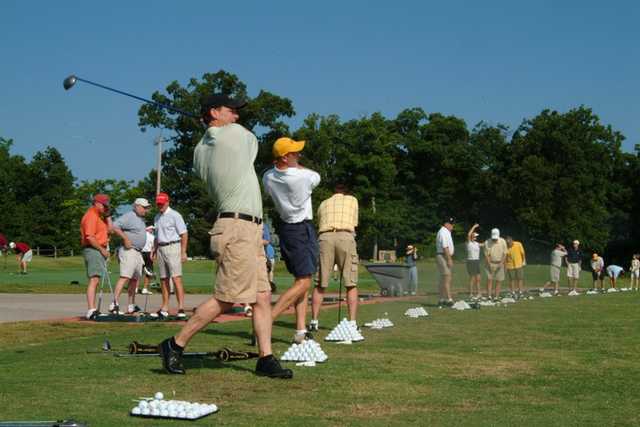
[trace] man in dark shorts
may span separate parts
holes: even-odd
[[[299,163],[300,153],[304,147],[305,141],[297,141],[284,137],[277,140],[273,147],[273,155],[275,159],[275,166],[264,174],[263,183],[265,190],[271,197],[280,216],[280,222],[277,228],[280,239],[281,252],[288,271],[294,276],[294,283],[278,300],[272,310],[272,316],[274,320],[286,309],[294,304],[296,313],[296,331],[293,342],[301,343],[309,336],[305,324],[308,292],[312,281],[312,275],[316,273],[318,265],[319,247],[316,232],[312,222],[313,214],[311,196],[313,189],[320,183],[320,174],[304,167]]]

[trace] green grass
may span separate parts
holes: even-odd
[[[638,312],[640,293],[539,299],[502,307],[460,312],[429,307],[430,318],[410,319],[403,316],[405,309],[433,301],[435,297],[418,297],[414,300],[361,306],[360,317],[363,323],[388,313],[396,327],[378,331],[364,331],[365,341],[349,346],[321,342],[330,360],[314,368],[293,368],[296,376],[291,381],[263,379],[253,376],[254,360],[224,364],[214,361],[189,361],[187,376],[169,376],[161,373],[158,358],[120,359],[98,354],[86,354],[85,350],[98,350],[107,336],[115,348],[123,348],[132,340],[154,344],[178,330],[179,326],[170,324],[106,324],[27,322],[3,324],[0,333],[0,419],[53,419],[74,417],[95,426],[186,425],[179,422],[136,419],[127,415],[134,398],[162,391],[168,396],[175,389],[177,399],[217,403],[220,413],[188,425],[293,425],[322,426],[355,425],[368,426],[405,425],[551,425],[590,426],[639,424],[640,384],[640,333]],[[195,337],[188,349],[210,351],[226,345],[242,349],[248,338],[248,320],[210,326]],[[287,348],[293,327],[291,315],[278,320],[274,328],[274,349],[278,356]],[[320,323],[326,327],[336,324],[336,310],[325,310]],[[322,338],[329,332],[325,327],[318,335]]]
[[[86,276],[82,257],[66,257],[56,259],[36,256],[29,266],[29,274],[25,276],[14,274],[18,267],[11,256],[6,269],[0,266],[0,293],[84,293],[86,288]],[[215,262],[208,260],[195,260],[184,263],[184,280],[186,292],[194,294],[210,294],[215,278]],[[419,294],[431,294],[437,292],[437,273],[434,260],[428,259],[418,262],[419,280]],[[538,288],[548,280],[549,270],[548,265],[530,265],[525,268],[525,286]],[[453,288],[455,292],[468,292],[468,277],[464,263],[459,262],[454,265]],[[380,288],[372,277],[361,264],[359,271],[359,288],[362,293],[378,293]],[[275,280],[280,290],[288,288],[292,282],[292,277],[286,270],[283,262],[276,262]],[[580,287],[586,289],[591,287],[591,274],[583,270],[580,280]],[[113,259],[110,266],[112,283],[115,284],[118,274],[118,264]],[[338,292],[338,282],[331,283],[330,291]],[[628,286],[628,278],[620,278],[620,286]],[[562,276],[560,286],[566,286],[566,277]],[[71,281],[77,281],[79,285],[71,285]],[[483,276],[483,287],[486,280]],[[506,287],[506,280],[502,287]]]

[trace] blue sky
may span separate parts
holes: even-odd
[[[517,127],[523,118],[531,118],[547,107],[561,111],[583,104],[593,108],[602,121],[627,136],[623,149],[630,151],[640,140],[640,47],[640,3],[631,1],[445,2],[415,1],[376,2],[366,1],[255,1],[233,2],[191,1],[30,2],[6,0],[0,2],[0,136],[14,139],[13,153],[28,157],[50,145],[60,150],[77,179],[115,178],[136,180],[146,176],[155,164],[154,139],[160,131],[140,132],[137,123],[138,102],[82,83],[66,93],[61,84],[66,75],[73,74],[147,98],[175,79],[184,85],[190,78],[221,69],[237,74],[254,97],[262,88],[291,99],[298,115],[289,121],[294,130],[309,113],[338,114],[344,121],[379,111],[390,118],[410,106],[460,116],[471,127],[481,120]]]

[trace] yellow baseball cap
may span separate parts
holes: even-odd
[[[274,145],[272,150],[274,158],[282,157],[289,153],[302,151],[305,145],[305,141],[296,141],[290,138],[286,137],[281,137],[275,141]]]

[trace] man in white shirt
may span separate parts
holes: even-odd
[[[281,221],[277,227],[280,240],[281,253],[288,271],[294,276],[294,284],[278,300],[272,310],[273,321],[285,310],[293,304],[296,312],[296,332],[293,342],[300,343],[309,336],[305,324],[308,291],[311,285],[312,275],[316,273],[318,265],[319,249],[316,231],[311,220],[313,216],[311,196],[313,189],[321,182],[319,174],[299,164],[300,153],[303,149],[305,142],[284,137],[278,139],[273,145],[273,155],[275,159],[275,166],[264,174],[263,183],[265,190],[273,200]]]
[[[450,289],[451,285],[454,248],[451,231],[454,227],[454,218],[446,218],[438,232],[436,238],[436,262],[439,273],[439,305],[453,306],[453,302]]]
[[[158,312],[152,314],[153,317],[166,318],[169,314],[170,278],[175,285],[178,308],[177,318],[187,318],[184,309],[184,289],[182,279],[182,263],[187,262],[187,251],[188,237],[187,228],[181,214],[169,207],[170,199],[166,193],[161,192],[156,197],[156,203],[160,211],[154,219],[154,223],[156,238],[152,258],[157,259],[161,283],[162,297],[162,305]]]

